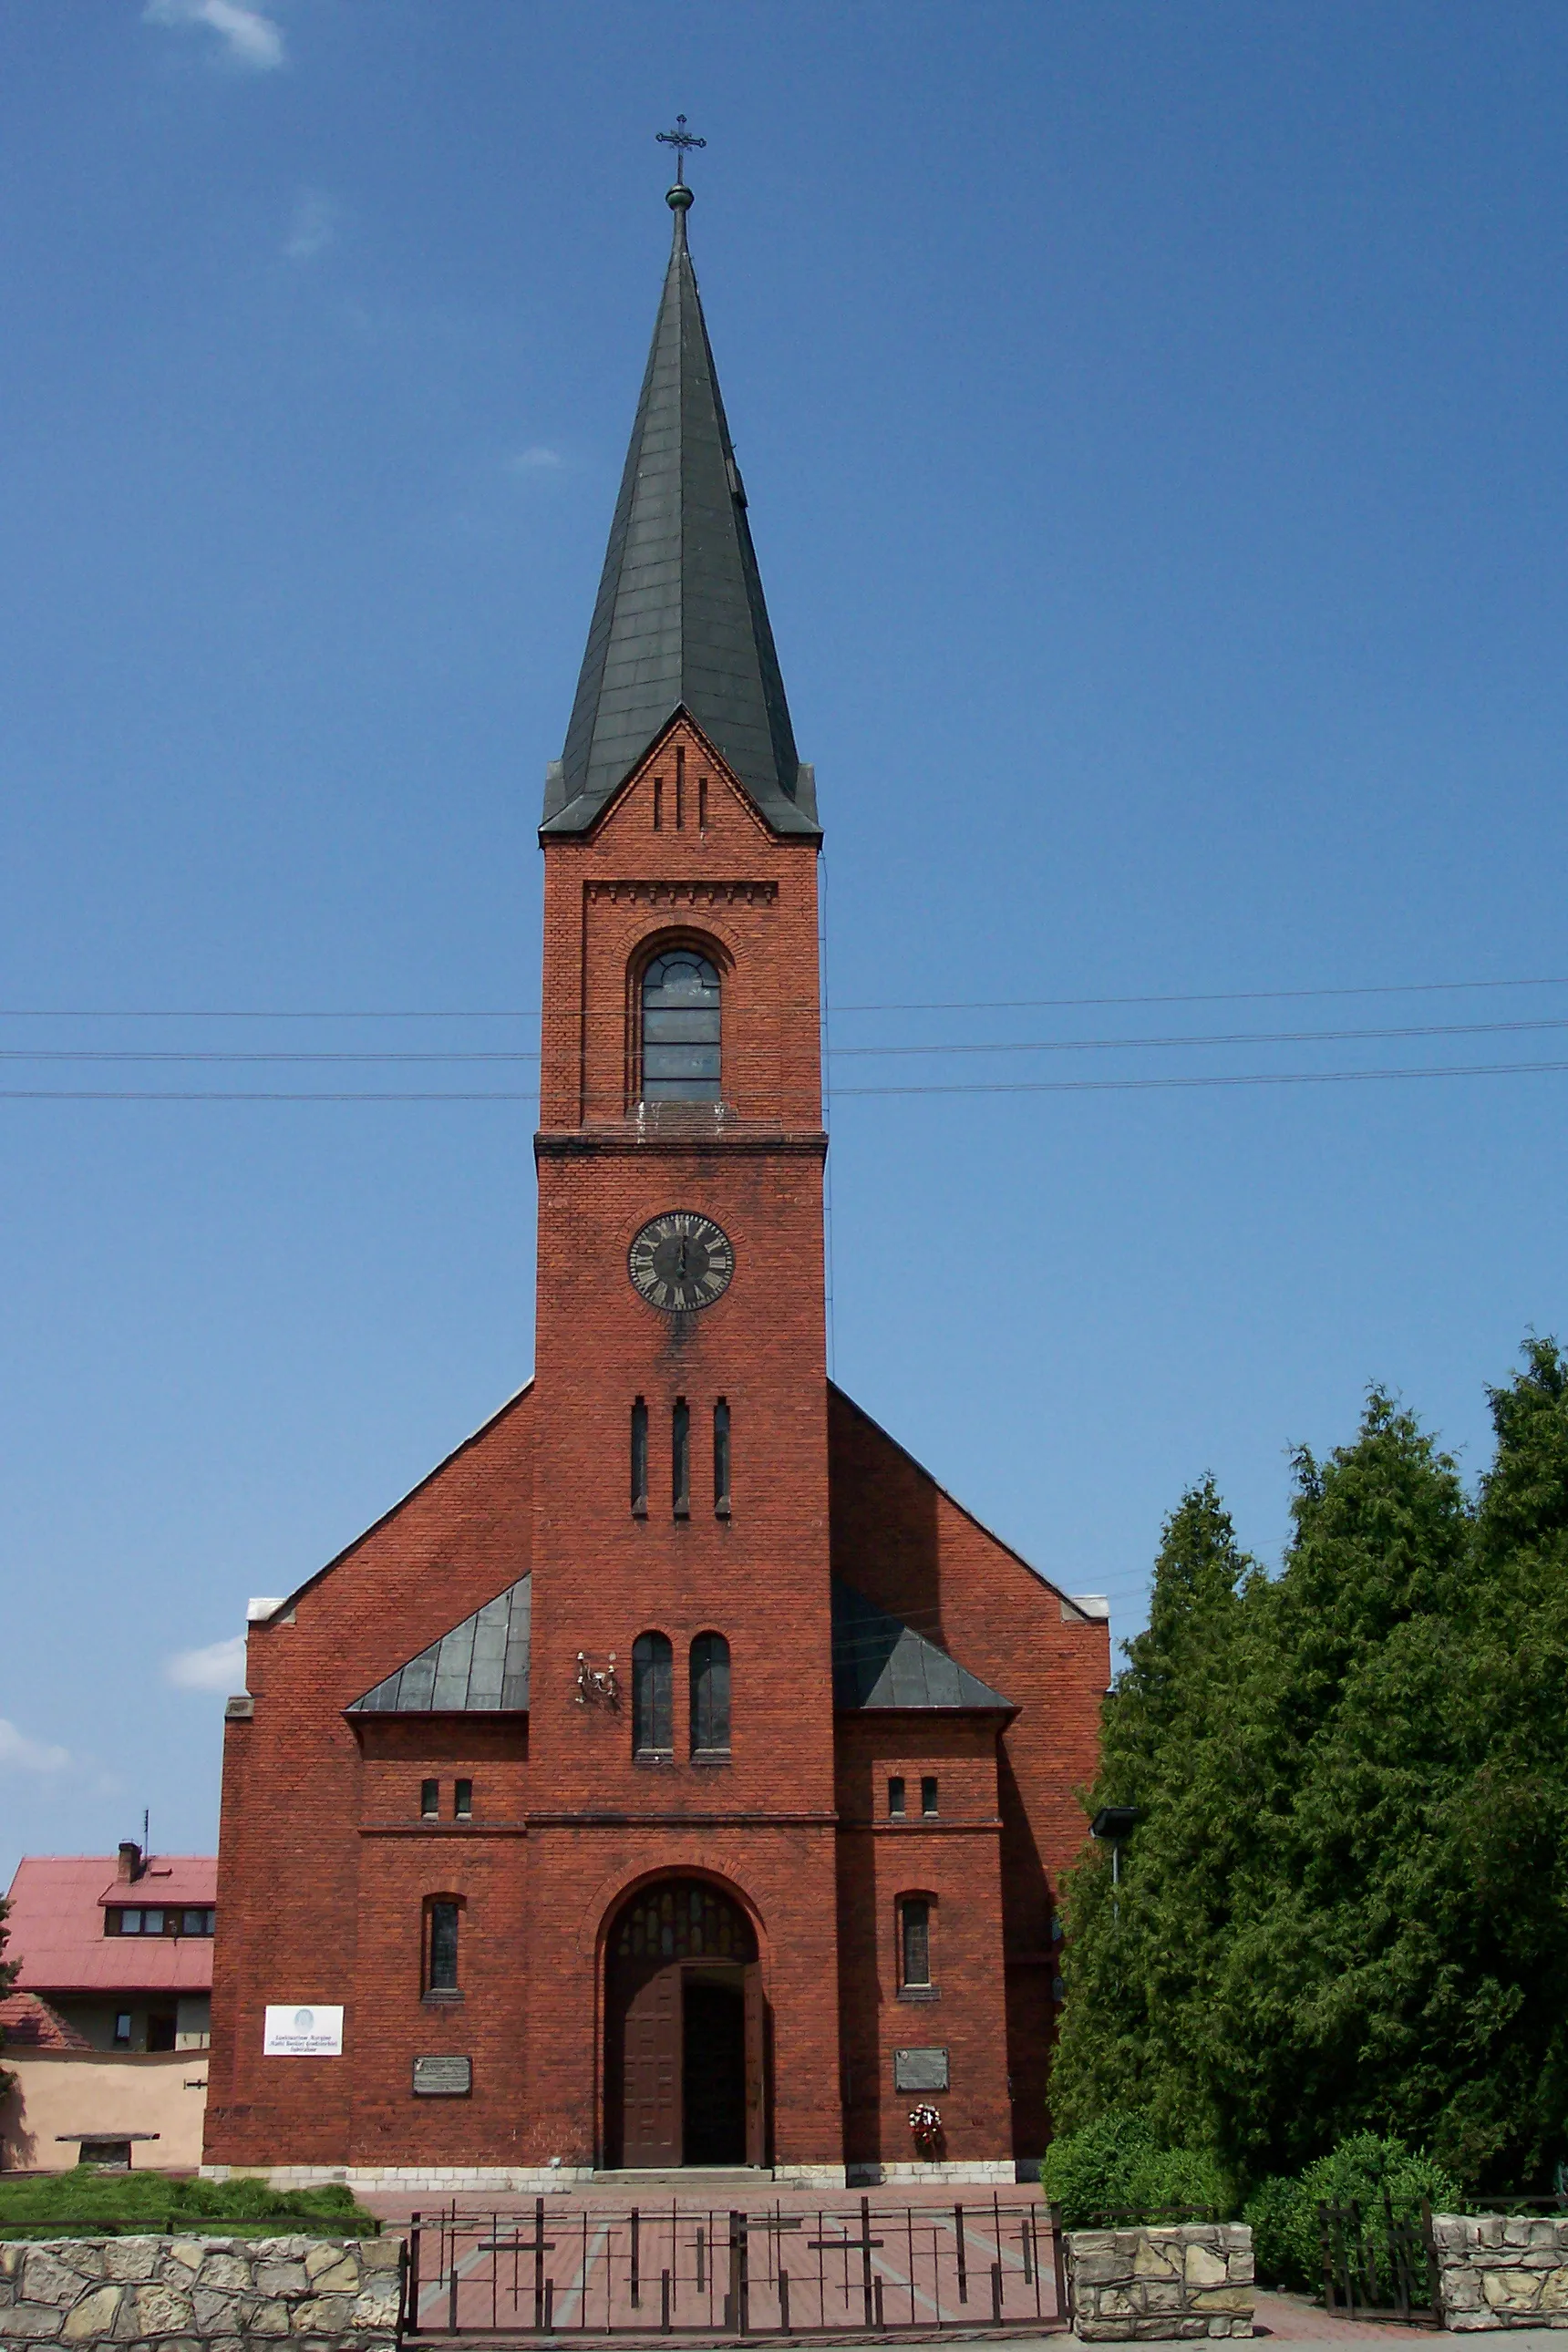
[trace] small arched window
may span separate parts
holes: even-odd
[[[679,948],[656,956],[647,967],[642,981],[641,1042],[641,1092],[644,1099],[716,1100],[721,1094],[721,980],[715,964],[695,949]]]
[[[660,1632],[645,1632],[635,1639],[632,1655],[632,1718],[634,1755],[668,1755],[672,1753],[672,1648],[669,1639]]]
[[[731,1664],[729,1645],[723,1635],[710,1631],[695,1637],[689,1653],[691,1754],[728,1756],[731,1746]]]

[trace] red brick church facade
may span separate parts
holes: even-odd
[[[1005,2179],[1042,2152],[1058,1980],[1056,1886],[1083,1838],[1109,1628],[988,1533],[826,1375],[815,777],[798,760],[684,232],[688,191],[674,189],[675,242],[565,751],[547,778],[536,1365],[533,1381],[375,1526],[282,1602],[252,1607],[246,1695],[227,1708],[206,2165],[521,2189],[605,2170],[749,2164],[799,2181],[879,2178],[936,2162],[960,2179]],[[268,2047],[268,2015],[306,2011],[342,2046],[308,2055]],[[940,2136],[917,2147],[908,2118],[922,2101],[940,2110]]]

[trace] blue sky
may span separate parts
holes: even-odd
[[[1289,1445],[1346,1439],[1369,1380],[1395,1386],[1477,1475],[1488,1454],[1485,1387],[1564,1317],[1561,1073],[1079,1091],[860,1094],[865,1087],[1275,1075],[1568,1060],[1566,1021],[1563,356],[1568,20],[1560,6],[1238,2],[553,6],[491,0],[20,0],[0,27],[0,1089],[526,1089],[520,1064],[17,1060],[26,1055],[526,1052],[538,985],[538,801],[563,731],[668,239],[659,130],[681,109],[706,137],[690,229],[803,754],[816,761],[827,835],[835,1360],[838,1379],[978,1512],[1068,1589],[1110,1592],[1119,1635],[1136,1628],[1162,1517],[1211,1468],[1260,1558],[1284,1542]],[[150,1812],[164,1850],[212,1843],[222,1694],[247,1595],[284,1592],[372,1519],[527,1377],[532,1347],[530,1106],[1,1099],[0,1874],[21,1851],[104,1850]]]

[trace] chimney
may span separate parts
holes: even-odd
[[[129,1884],[137,1880],[142,1874],[143,1865],[141,1846],[134,1842],[122,1841],[118,1844],[117,1882]]]

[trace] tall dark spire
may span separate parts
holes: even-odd
[[[775,832],[816,835],[813,772],[799,761],[686,235],[691,191],[679,180],[667,196],[675,216],[672,249],[563,754],[548,771],[542,833],[556,836],[585,832],[673,714],[682,706],[712,742]]]

